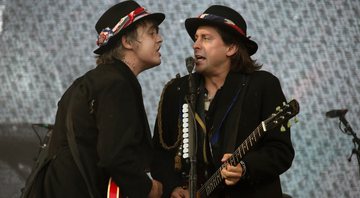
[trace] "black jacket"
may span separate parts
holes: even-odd
[[[73,109],[70,109],[73,119],[74,130],[82,162],[98,196],[105,197],[109,178],[111,176],[120,188],[122,194],[131,197],[147,197],[152,185],[151,181],[145,171],[148,167],[151,148],[151,136],[144,108],[140,84],[129,68],[121,60],[108,65],[100,65],[75,81],[64,94],[59,102],[52,143],[50,149],[52,154],[56,156],[51,162],[46,174],[45,187],[45,197],[89,197],[85,183],[72,158],[66,138],[66,116],[68,111],[69,101],[73,101]]]
[[[219,131],[219,141],[212,145],[213,157],[213,163],[217,169],[221,163],[220,161],[224,153],[232,153],[262,121],[269,117],[275,110],[276,106],[281,106],[286,100],[283,93],[278,79],[270,73],[263,71],[258,71],[251,74],[245,75],[233,72],[229,73],[223,86],[214,99],[216,109],[212,115],[212,126],[209,127],[209,142],[217,131]],[[229,187],[220,187],[220,197],[257,197],[259,198],[267,197],[281,198],[282,194],[279,175],[286,171],[291,165],[294,155],[294,150],[291,142],[289,129],[285,132],[280,132],[280,126],[267,132],[263,138],[247,153],[243,159],[247,167],[247,172],[245,177],[238,182],[235,186]],[[182,178],[180,173],[174,170],[174,157],[177,152],[177,148],[167,150],[160,144],[159,131],[162,131],[164,142],[168,145],[173,145],[177,139],[178,131],[178,121],[185,95],[188,91],[188,87],[187,76],[173,80],[164,90],[161,111],[161,120],[157,116],[153,140],[156,151],[152,165],[152,176],[164,184],[164,197],[168,197],[174,188],[182,185]],[[195,75],[197,83],[201,81],[200,75]],[[159,122],[161,122],[162,130],[159,130]],[[241,99],[242,92],[244,96],[242,101]],[[246,77],[248,81],[242,81]],[[197,152],[202,152],[199,148]]]

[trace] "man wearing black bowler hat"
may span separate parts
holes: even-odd
[[[142,91],[136,76],[141,72],[161,64],[161,55],[159,51],[162,43],[162,38],[159,32],[159,24],[164,20],[165,15],[161,13],[150,13],[134,1],[124,1],[111,7],[100,17],[95,27],[98,34],[97,42],[98,47],[94,52],[97,56],[97,67],[76,80],[67,90],[58,104],[58,109],[50,149],[53,159],[48,165],[44,185],[44,197],[106,197],[108,192],[108,186],[110,178],[120,190],[120,197],[160,197],[162,193],[162,184],[150,178],[145,171],[149,169],[149,158],[152,149],[151,136],[142,98]],[[82,174],[78,165],[73,159],[73,151],[68,141],[67,136],[71,131],[75,134],[75,138],[80,160],[85,174]]]
[[[226,162],[235,150],[252,132],[261,122],[269,117],[275,110],[277,106],[281,106],[286,100],[277,77],[266,71],[260,71],[261,66],[250,56],[256,53],[258,46],[247,34],[246,22],[238,12],[228,7],[219,5],[215,5],[208,7],[199,17],[186,19],[185,24],[187,31],[194,42],[195,73],[192,73],[196,87],[195,116],[197,131],[197,178],[199,187],[225,162],[225,166],[220,171],[222,181],[209,196],[214,197],[235,197],[278,198],[282,197],[282,193],[279,176],[291,166],[294,155],[294,150],[291,142],[289,129],[278,127],[268,131],[258,142],[247,142],[246,146],[252,146],[249,152],[244,155],[239,163],[233,166]],[[164,184],[164,197],[189,197],[189,191],[186,184],[189,166],[186,153],[189,147],[186,126],[186,116],[182,109],[189,91],[188,76],[174,79],[165,86],[160,102],[153,138],[155,149],[154,160],[152,164],[152,176]],[[205,191],[197,191],[201,193],[207,193],[208,189]],[[209,189],[213,187],[209,185]]]

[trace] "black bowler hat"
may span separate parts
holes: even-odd
[[[97,44],[99,47],[93,52],[97,54],[101,54],[112,47],[116,40],[128,29],[138,22],[145,19],[150,19],[156,21],[158,26],[165,18],[165,15],[162,13],[155,13],[151,14],[144,8],[134,1],[128,0],[130,1],[124,1],[117,4],[108,9],[100,18],[96,23],[95,28],[98,34]]]
[[[248,51],[249,55],[254,55],[258,48],[258,44],[249,38],[246,33],[247,27],[246,23],[242,16],[236,11],[228,7],[219,5],[214,5],[205,10],[199,17],[195,18],[189,18],[185,20],[185,26],[188,33],[193,40],[195,40],[195,33],[199,26],[210,25],[218,27],[224,30],[232,33],[238,36],[242,40],[246,47]]]

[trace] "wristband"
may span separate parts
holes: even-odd
[[[239,164],[241,165],[242,169],[242,173],[241,177],[243,177],[246,173],[246,166],[244,162],[245,161],[240,161]]]

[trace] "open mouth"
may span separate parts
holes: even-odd
[[[156,51],[161,57],[160,48],[161,50],[161,46],[159,46]]]
[[[206,58],[200,55],[195,55],[196,62],[202,61],[206,59]]]

